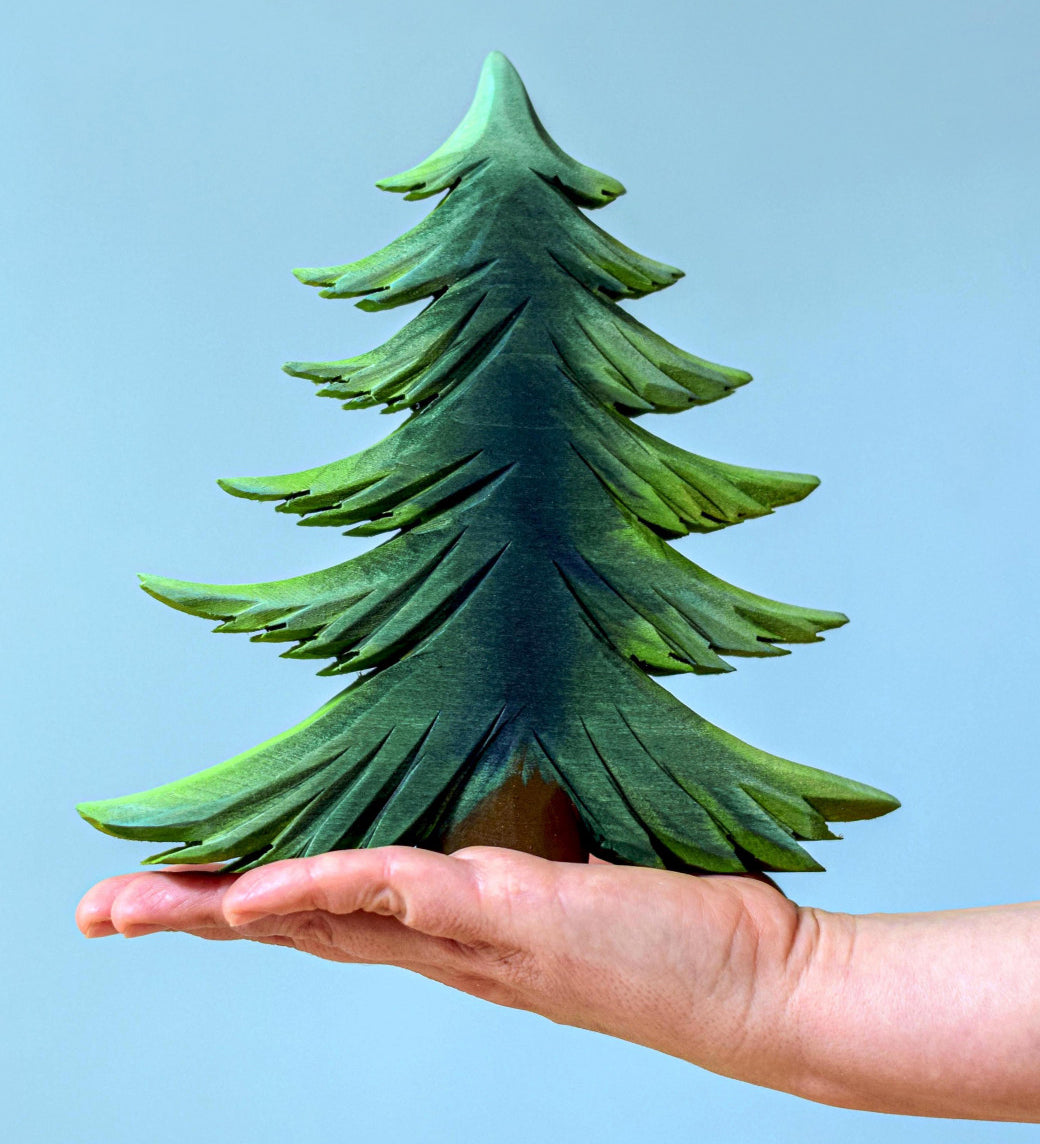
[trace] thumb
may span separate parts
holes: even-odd
[[[336,851],[308,858],[284,860],[242,874],[224,896],[222,906],[227,922],[238,928],[260,917],[273,918],[316,911],[339,918],[360,914],[375,915],[422,934],[467,943],[487,940],[493,927],[482,906],[482,893],[478,870],[472,863],[424,850],[395,846],[368,850]]]

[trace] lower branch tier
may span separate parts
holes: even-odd
[[[616,657],[585,626],[562,636],[583,651],[564,674],[532,671],[520,661],[506,680],[480,661],[446,626],[437,637],[399,662],[352,685],[299,725],[224,763],[141,794],[80,805],[80,814],[99,829],[119,837],[181,844],[146,861],[192,863],[230,862],[235,869],[337,849],[402,844],[447,851],[474,842],[508,845],[561,858],[582,858],[586,850],[615,862],[691,871],[816,870],[822,867],[797,843],[834,837],[826,823],[876,817],[898,807],[898,801],[882,791],[771,755],[746,744],[699,717],[633,665]]]

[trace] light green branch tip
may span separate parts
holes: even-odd
[[[519,74],[502,52],[490,52],[484,63],[475,97],[465,117],[446,142],[423,162],[401,174],[380,180],[376,185],[383,190],[404,193],[408,199],[422,199],[446,190],[469,170],[488,161],[507,162],[529,168],[548,180],[559,183],[578,204],[589,209],[606,205],[626,191],[620,182],[569,157],[551,138],[537,116]]]

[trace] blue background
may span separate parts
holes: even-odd
[[[332,530],[294,530],[287,519],[221,494],[213,478],[296,470],[340,457],[384,435],[394,419],[339,410],[278,370],[282,360],[346,357],[382,342],[410,314],[367,315],[298,286],[288,268],[348,261],[380,247],[430,209],[373,190],[374,179],[406,168],[440,144],[467,108],[485,52],[499,47],[517,64],[549,129],[566,150],[622,179],[630,194],[596,219],[629,245],[688,270],[684,282],[634,306],[643,321],[694,353],[753,371],[757,383],[722,404],[652,425],[678,443],[720,460],[820,473],[825,483],[807,503],[682,548],[714,573],[767,596],[849,612],[852,625],[782,661],[743,662],[731,677],[681,679],[674,688],[707,717],[758,746],[893,790],[904,809],[814,848],[829,872],[785,878],[795,898],[837,910],[898,911],[981,905],[1037,897],[1036,579],[1038,5],[1028,2],[622,2],[270,3],[34,3],[7,10],[3,54],[3,353],[5,810],[3,1116],[17,1142],[366,1139],[387,1142],[694,1139],[729,1142],[1007,1141],[1036,1128],[889,1118],[827,1108],[719,1078],[649,1051],[490,1006],[393,969],[333,966],[265,946],[203,944],[175,935],[85,943],[71,924],[76,898],[96,879],[131,867],[149,848],[100,836],[75,817],[73,803],[145,788],[211,764],[293,724],[332,694],[330,681],[154,603],[135,587],[137,570],[219,583],[278,578],[327,566],[361,549]]]

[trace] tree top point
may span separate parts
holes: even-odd
[[[604,206],[625,192],[622,183],[571,158],[553,141],[539,119],[517,70],[502,52],[492,51],[485,59],[473,102],[459,126],[429,158],[404,173],[378,181],[379,188],[405,194],[408,199],[421,199],[448,189],[472,170],[491,160],[524,166],[560,186],[577,204],[589,208]]]

